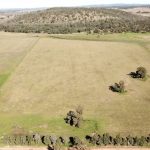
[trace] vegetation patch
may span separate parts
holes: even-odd
[[[0,87],[5,83],[10,75],[10,73],[8,74],[0,74]]]
[[[17,134],[20,133],[35,133],[46,134],[50,134],[58,136],[64,135],[62,136],[68,136],[75,135],[83,139],[85,134],[88,134],[96,131],[103,132],[104,126],[104,122],[102,121],[93,120],[85,119],[80,127],[81,128],[73,128],[69,126],[64,122],[63,118],[51,118],[44,116],[46,117],[39,115],[20,115],[16,114],[12,115],[7,115],[1,114],[0,116],[3,121],[0,125],[0,136]],[[98,129],[94,127],[96,122],[98,125]]]

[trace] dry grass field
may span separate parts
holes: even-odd
[[[111,34],[107,41],[105,35],[103,41],[100,37],[99,41],[74,40],[58,39],[51,38],[44,36],[38,37],[31,34],[22,34],[0,33],[0,57],[4,58],[0,60],[0,72],[7,68],[11,68],[10,65],[15,64],[15,66],[9,77],[0,89],[1,93],[0,98],[0,116],[3,121],[0,125],[0,134],[8,133],[11,132],[14,126],[19,126],[31,132],[48,132],[58,134],[76,134],[80,136],[96,131],[103,133],[104,132],[108,132],[112,134],[120,133],[124,135],[131,134],[144,135],[150,133],[150,78],[148,77],[146,81],[143,81],[130,78],[127,74],[132,71],[135,71],[138,66],[143,66],[147,68],[148,73],[150,73],[150,47],[149,43],[150,35],[148,34],[142,35],[136,34],[129,40],[128,36],[124,35],[114,35],[114,40]],[[76,130],[64,123],[63,119],[68,111],[77,107],[79,105],[83,106],[84,110],[84,114],[83,114],[85,121],[81,129]],[[109,90],[109,86],[121,80],[125,81],[127,93],[123,94],[114,93]],[[121,36],[123,40],[119,40]]]
[[[0,86],[2,86],[2,85],[8,77],[13,71],[16,67],[21,61],[27,53],[30,50],[37,40],[36,38],[31,38],[27,36],[24,34],[17,35],[17,34],[4,33],[0,33]]]

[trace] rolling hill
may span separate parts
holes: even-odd
[[[95,32],[145,32],[149,32],[150,30],[150,18],[136,15],[120,10],[116,9],[96,8],[82,8],[78,7],[80,8],[50,8],[50,9],[33,12],[27,13],[20,15],[15,16],[14,18],[7,21],[7,22],[0,25],[0,30],[14,32],[34,32],[38,33],[43,32],[52,34],[61,33],[87,32],[89,33],[94,31]]]

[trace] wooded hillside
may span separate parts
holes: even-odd
[[[0,25],[0,30],[8,31],[13,32],[23,32],[27,33],[30,32],[34,32],[38,33],[43,32],[52,34],[63,33],[85,32],[91,33],[89,32],[93,31],[96,33],[101,32],[116,32],[114,33],[123,32],[149,32],[150,30],[150,17],[147,17],[139,16],[123,11],[115,9],[93,8],[52,8],[50,9],[44,10],[18,15],[12,19]]]

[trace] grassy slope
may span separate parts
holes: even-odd
[[[32,50],[25,58],[16,70],[12,75],[8,83],[2,88],[3,94],[1,98],[1,110],[8,112],[4,115],[3,111],[0,116],[4,122],[0,124],[0,134],[8,133],[12,131],[12,126],[19,126],[33,132],[50,133],[61,135],[76,135],[83,137],[84,135],[95,131],[115,133],[121,132],[123,134],[133,133],[134,134],[145,134],[149,132],[150,121],[149,118],[150,114],[149,109],[149,89],[149,79],[145,82],[131,79],[126,75],[129,71],[133,71],[138,65],[143,65],[149,68],[149,47],[148,43],[150,38],[149,34],[133,34],[129,33],[126,34],[103,35],[103,36],[79,34],[67,35],[59,35],[59,38],[110,41],[112,41],[107,43],[100,42],[70,41],[45,38],[41,38]],[[81,129],[75,129],[65,124],[63,118],[68,110],[75,108],[79,104],[84,105],[84,115],[85,121]],[[129,92],[124,95],[120,95],[108,91],[108,86],[121,79],[125,79]]]
[[[61,39],[78,40],[82,40],[99,41],[105,41],[120,42],[118,41],[123,42],[148,42],[150,39],[149,37],[150,33],[122,33],[107,34],[93,34],[79,33],[75,33],[73,34],[56,34],[50,35],[50,37],[55,38]]]

